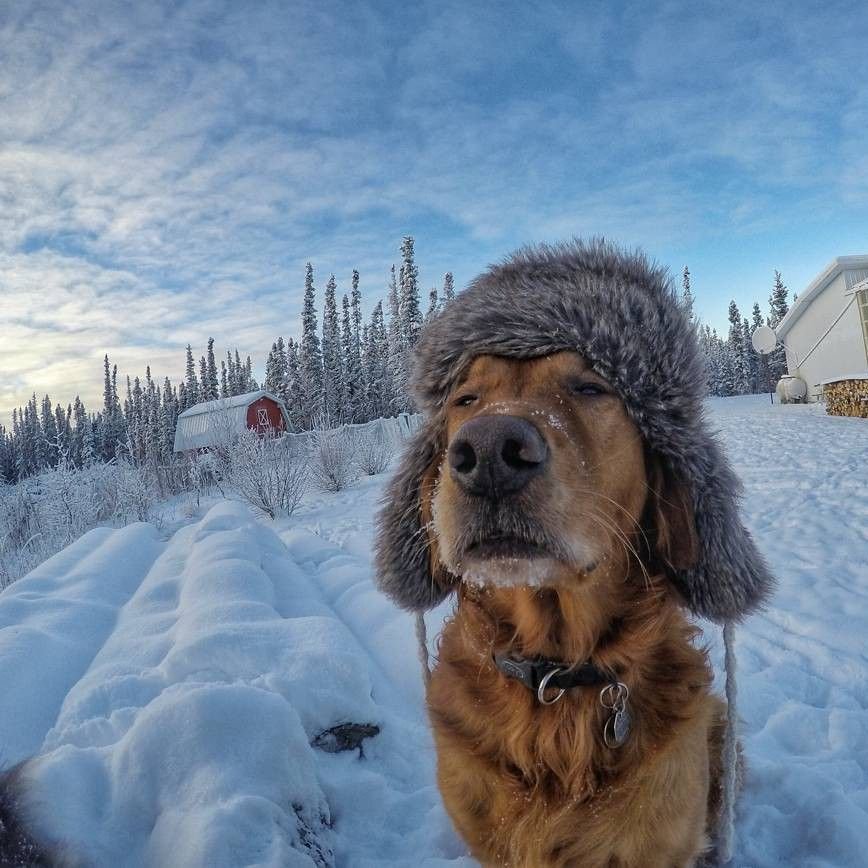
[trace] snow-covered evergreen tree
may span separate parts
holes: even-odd
[[[387,335],[383,312],[383,305],[380,300],[374,308],[368,329],[364,356],[366,388],[366,409],[369,418],[379,418],[395,414],[394,382],[390,369],[391,346]]]
[[[387,299],[389,316],[387,332],[386,370],[390,381],[386,390],[390,403],[386,415],[393,415],[405,409],[405,356],[406,346],[402,329],[400,299],[394,264],[392,264]]]
[[[729,307],[729,318],[730,326],[727,344],[729,365],[727,369],[729,376],[727,384],[729,394],[734,395],[746,394],[749,390],[749,374],[744,352],[744,345],[742,319],[736,303],[733,299]]]
[[[364,404],[363,379],[361,365],[361,360],[356,343],[349,298],[345,293],[342,298],[341,342],[345,415],[346,422],[363,422]]]
[[[107,353],[104,358],[104,400],[101,424],[101,439],[100,450],[104,461],[109,461],[117,457],[119,448],[126,440],[126,432],[117,392],[117,366],[110,367]]]
[[[266,376],[263,388],[287,403],[287,376],[288,378],[286,350],[283,337],[281,335],[273,344],[266,362]]]
[[[344,393],[344,375],[342,367],[340,329],[336,301],[336,284],[334,275],[331,275],[326,287],[324,297],[322,339],[323,395],[323,409],[327,426],[332,427],[345,422]]]
[[[414,241],[413,236],[404,236],[401,249],[402,259],[400,295],[400,311],[402,339],[405,347],[411,350],[415,345],[421,332],[423,321],[420,304],[420,297],[418,285],[418,269],[415,262]]]
[[[244,366],[244,379],[245,385],[244,392],[256,391],[260,388],[252,373],[252,364],[251,357],[247,355]]]
[[[451,301],[455,297],[454,282],[454,278],[452,272],[445,273],[444,282],[442,303],[445,304]]]
[[[769,379],[768,356],[765,354],[756,354],[756,370],[757,384],[756,388],[758,392],[765,392],[769,391]],[[758,328],[765,325],[759,304],[755,302],[752,311],[751,334]]]
[[[200,357],[199,364],[200,398],[202,402],[209,400],[211,400],[208,379],[207,359],[204,355]]]
[[[758,357],[752,346],[750,324],[747,318],[744,318],[742,325],[742,354],[747,374],[746,388],[746,393],[751,394],[755,394],[758,390]]]
[[[56,466],[58,460],[57,447],[58,431],[55,417],[50,397],[46,394],[43,398],[41,405],[41,425],[39,451],[41,468],[50,468]]]
[[[304,406],[305,397],[303,392],[301,379],[299,346],[291,337],[287,345],[287,396],[286,400],[291,427],[295,431],[304,430],[305,421]]]
[[[789,307],[787,300],[788,289],[783,283],[780,272],[775,269],[775,278],[773,288],[769,300],[770,309],[769,324],[771,328],[776,329],[788,311]],[[782,376],[787,373],[786,354],[783,345],[779,343],[768,357],[769,372],[773,388]]]
[[[186,348],[186,361],[185,392],[186,400],[185,405],[180,409],[183,411],[200,402],[200,395],[199,384],[196,376],[195,365],[192,349],[189,343]]]
[[[427,323],[436,313],[440,306],[438,295],[438,291],[435,287],[430,290],[429,295],[429,304],[425,316],[424,322]]]
[[[685,264],[682,275],[682,291],[681,302],[683,310],[691,322],[694,322],[694,298],[691,290],[690,273],[688,268]]]
[[[216,400],[219,396],[219,387],[217,371],[214,350],[214,341],[213,337],[209,337],[207,347],[207,361],[206,374],[207,380],[205,390],[205,396],[204,400]]]
[[[307,263],[302,318],[302,334],[299,355],[301,389],[303,398],[301,409],[304,430],[312,428],[315,420],[322,415],[323,375],[322,356],[318,332],[312,263]]]

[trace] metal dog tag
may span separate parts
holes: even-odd
[[[605,722],[603,732],[603,740],[608,748],[617,748],[623,745],[628,737],[631,729],[631,717],[627,705],[629,690],[623,683],[618,682],[605,686],[600,694],[600,702],[604,707],[614,712]]]
[[[611,748],[616,748],[622,746],[626,741],[629,735],[631,727],[631,718],[628,710],[624,709],[625,710],[616,712],[613,716],[608,719],[604,728],[604,740],[607,746]]]

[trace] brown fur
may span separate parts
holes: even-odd
[[[438,752],[438,780],[446,808],[474,856],[486,865],[669,868],[693,865],[708,845],[707,831],[716,797],[721,701],[710,694],[711,674],[705,653],[694,645],[696,635],[655,566],[663,561],[684,566],[695,556],[696,542],[689,508],[672,471],[649,454],[618,396],[577,394],[583,382],[608,387],[574,352],[525,361],[480,356],[450,399],[444,418],[444,450],[460,426],[475,415],[497,413],[521,416],[537,426],[550,448],[550,464],[543,478],[532,481],[515,506],[543,529],[560,556],[534,564],[527,575],[543,581],[531,587],[521,583],[529,564],[475,563],[467,539],[479,505],[462,493],[438,455],[426,478],[422,496],[435,580],[454,583],[454,576],[475,577],[458,585],[458,606],[443,630],[427,700]],[[499,673],[491,654],[504,651],[579,664],[589,659],[629,686],[633,728],[623,747],[606,748],[601,733],[609,712],[599,703],[599,688],[575,687],[553,706],[542,706],[522,684]]]

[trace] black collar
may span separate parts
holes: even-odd
[[[505,676],[518,680],[539,697],[540,686],[562,690],[582,686],[601,686],[616,683],[618,679],[589,662],[577,666],[541,658],[528,659],[508,654],[495,654],[493,658],[496,666]]]

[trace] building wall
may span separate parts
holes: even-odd
[[[844,294],[848,284],[846,272],[842,272],[816,297],[810,303],[807,309],[787,332],[783,339],[787,347],[787,363],[790,374],[801,376],[807,384],[810,396],[815,399],[821,391],[820,382],[839,375],[868,371],[868,362],[857,303],[853,302],[842,318],[805,362],[796,365],[796,358],[803,359],[853,296]]]
[[[259,414],[259,409],[264,409],[270,426],[276,432],[281,432],[285,431],[285,422],[282,414],[277,404],[269,398],[263,397],[252,403],[248,406],[247,415],[247,427],[261,433],[266,433],[260,425]]]

